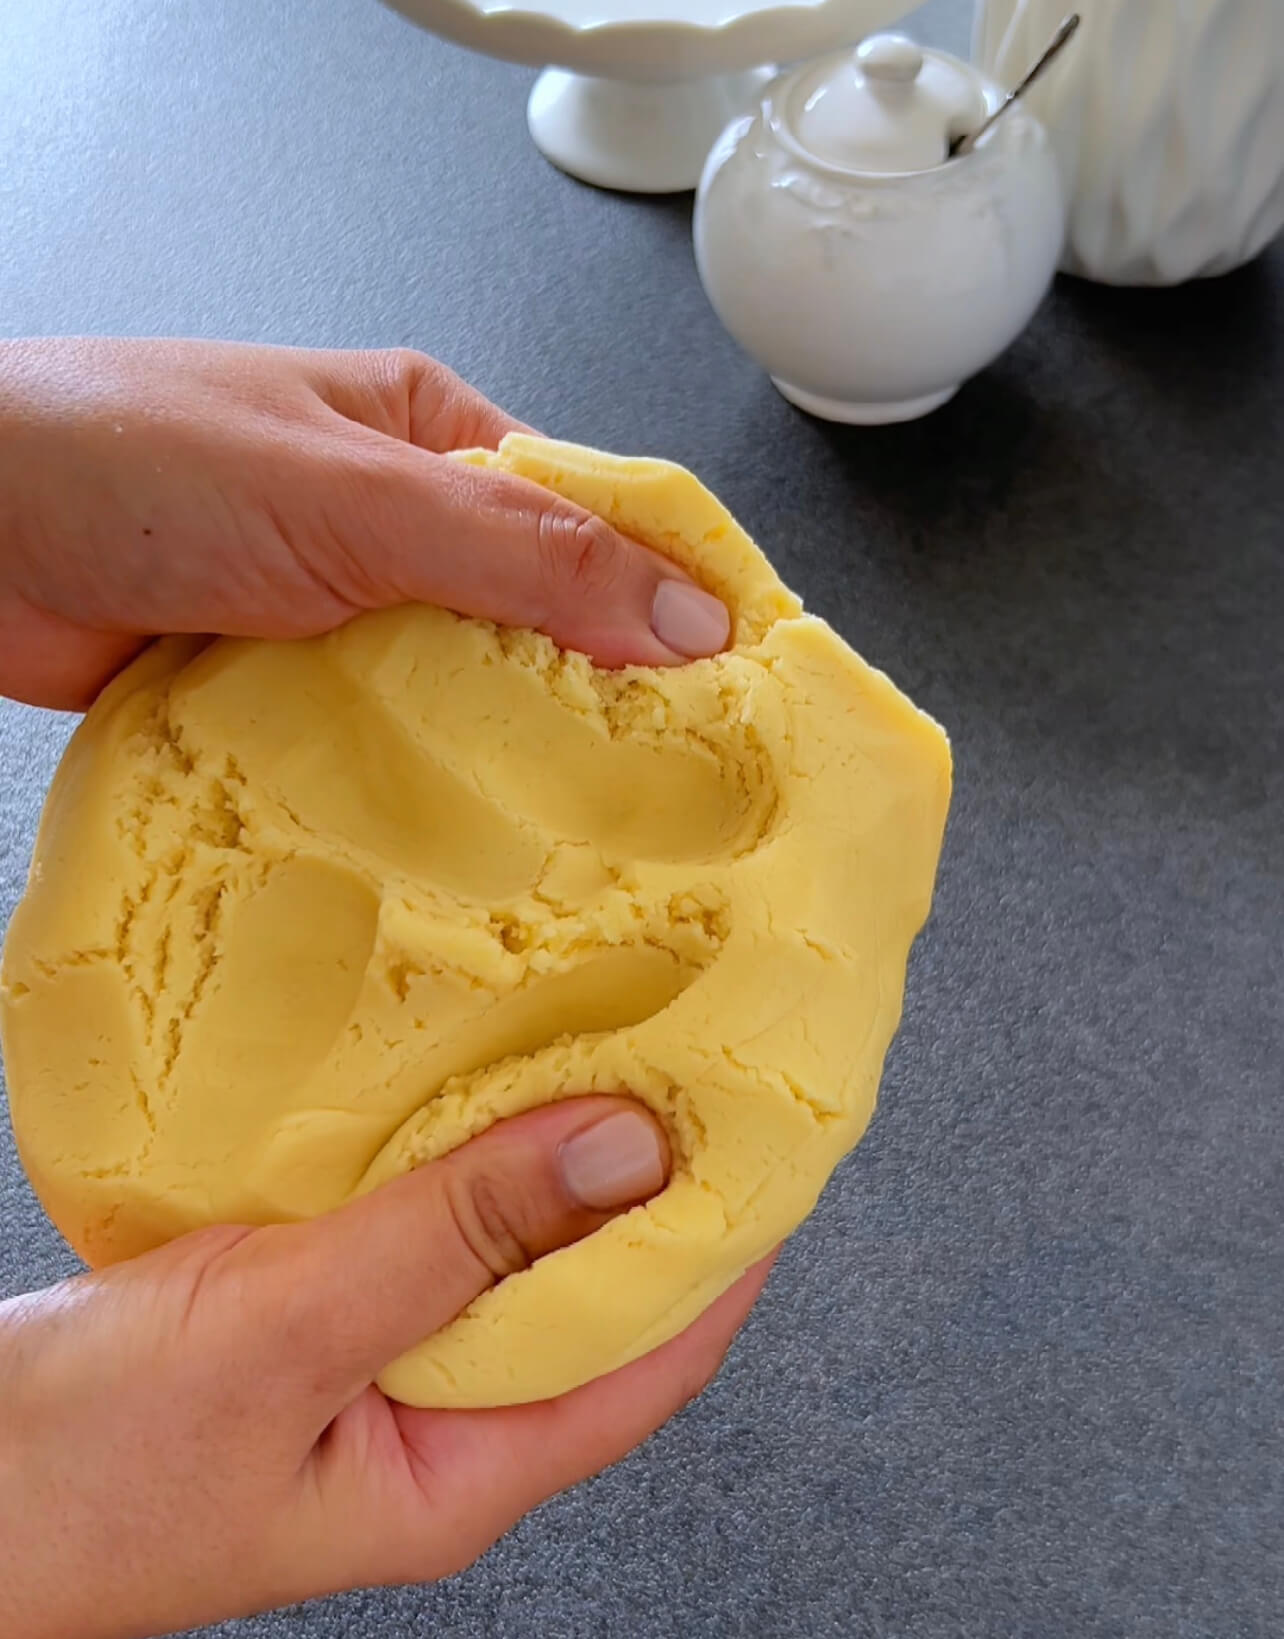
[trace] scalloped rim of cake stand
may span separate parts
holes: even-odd
[[[382,0],[385,5],[426,30],[482,54],[535,67],[551,65],[583,75],[622,82],[662,83],[737,73],[780,61],[795,61],[851,44],[900,20],[914,10],[919,0],[794,0],[745,8],[711,24],[676,18],[630,19],[579,24],[550,12],[516,7],[486,10],[468,0]]]

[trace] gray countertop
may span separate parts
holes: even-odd
[[[1123,295],[1064,284],[1010,356],[928,423],[889,432],[836,431],[798,416],[720,332],[702,297],[689,252],[689,204],[608,198],[575,185],[540,162],[524,135],[525,74],[440,45],[367,0],[45,0],[0,4],[0,331],[190,333],[315,344],[413,344],[440,355],[525,419],[568,438],[681,459],[725,498],[813,606],[950,728],[957,753],[957,794],[934,919],[920,946],[876,1124],[791,1247],[715,1390],[620,1469],[535,1514],[471,1573],[441,1588],[368,1593],[222,1630],[228,1639],[443,1634],[509,1639],[1131,1636],[1275,1639],[1284,1631],[1284,1142],[1284,250],[1228,281],[1179,293]],[[18,896],[42,792],[67,730],[63,720],[0,707],[0,920]],[[69,1264],[22,1182],[6,1132],[0,1140],[0,1292],[48,1281]],[[941,0],[921,20],[935,39],[962,45],[967,8]]]

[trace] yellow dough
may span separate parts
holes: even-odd
[[[864,1132],[900,1011],[908,951],[928,912],[949,798],[950,760],[945,734],[799,604],[723,508],[683,469],[514,436],[497,455],[468,455],[538,481],[689,567],[733,609],[733,644],[723,656],[678,668],[603,672],[541,637],[418,607],[370,615],[327,637],[300,643],[164,641],[145,654],[99,700],[73,739],[48,798],[27,893],[9,929],[0,999],[12,1119],[24,1166],[54,1222],[91,1265],[116,1261],[212,1221],[261,1223],[312,1216],[458,1145],[500,1118],[573,1092],[630,1090],[661,1114],[671,1136],[676,1170],[660,1197],[504,1282],[383,1375],[384,1390],[414,1405],[475,1406],[550,1397],[627,1362],[674,1335],[808,1214],[832,1169]]]

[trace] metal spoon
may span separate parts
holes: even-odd
[[[1010,92],[1002,103],[975,132],[955,138],[948,151],[950,158],[960,157],[971,152],[977,143],[1043,74],[1068,43],[1080,26],[1081,19],[1079,13],[1073,13],[1063,21],[1049,46],[1034,66],[1016,88]]]

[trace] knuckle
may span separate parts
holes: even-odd
[[[387,350],[386,356],[404,376],[415,376],[432,373],[444,378],[450,376],[448,370],[427,354],[417,349],[405,346],[399,346]]]
[[[472,1256],[498,1280],[528,1267],[531,1260],[516,1225],[513,1194],[496,1181],[484,1175],[466,1177],[447,1172],[446,1205],[457,1234]]]
[[[449,439],[442,437],[441,442],[453,449],[464,450],[483,446],[488,443],[488,423],[491,412],[490,406],[474,392],[456,379],[442,387],[442,423],[449,426]]]
[[[424,354],[408,353],[403,356],[411,425],[411,441],[425,448],[443,450],[468,448],[485,442],[487,403],[457,373]]]
[[[405,347],[386,350],[377,355],[380,373],[389,396],[400,405],[403,418],[402,433],[409,442],[427,448],[449,447],[457,441],[462,407],[466,402],[468,391],[461,378],[448,368],[425,353]]]
[[[623,576],[626,566],[626,550],[620,537],[601,519],[554,509],[540,514],[540,556],[548,579],[558,590],[569,590],[580,596],[600,595],[613,589]]]
[[[382,350],[373,355],[374,362],[386,380],[399,386],[409,393],[426,382],[443,389],[456,379],[448,369],[424,353],[410,347],[397,347]]]

